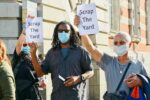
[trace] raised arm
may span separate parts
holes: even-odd
[[[24,33],[23,35],[24,29],[18,39],[16,46],[16,51],[17,55],[19,55],[21,51],[22,46],[25,41],[25,37]]]
[[[84,45],[88,51],[91,55],[93,59],[97,62],[100,62],[102,57],[103,53],[99,51],[98,50],[93,44],[91,40],[88,35],[81,35],[81,40]],[[80,18],[77,16],[75,16],[74,23],[77,27],[78,26],[80,22]]]
[[[38,77],[40,77],[44,75],[44,74],[41,67],[39,63],[36,55],[37,45],[34,43],[29,43],[30,49],[31,47],[31,52],[32,62],[34,69],[35,70]]]

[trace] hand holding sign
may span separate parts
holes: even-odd
[[[76,15],[74,19],[74,25],[78,27],[78,26],[80,23],[80,17]]]
[[[79,27],[79,32],[81,35],[88,34],[94,34],[99,32],[98,23],[96,13],[96,5],[94,4],[82,4],[84,5],[80,5],[77,9],[77,14],[80,18],[80,23],[78,27]]]
[[[28,43],[29,47],[30,47],[30,51],[32,55],[36,55],[36,52],[38,47],[37,43],[31,42],[33,43]]]

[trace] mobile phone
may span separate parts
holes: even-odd
[[[64,82],[65,82],[65,78],[64,78],[60,75],[58,75],[59,79],[60,79]]]

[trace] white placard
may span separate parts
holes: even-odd
[[[26,23],[26,42],[28,43],[35,42],[39,43],[43,42],[43,27],[42,23],[43,21],[42,17],[37,17],[33,19],[27,18]]]
[[[96,10],[96,6],[93,2],[92,4],[83,4],[77,7],[77,14],[80,18],[80,22],[79,27],[78,25],[80,35],[89,34],[95,34],[99,32],[98,22],[97,19]]]

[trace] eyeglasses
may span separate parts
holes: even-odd
[[[123,45],[127,42],[123,41],[114,41],[114,45],[119,45],[117,44],[122,45]]]
[[[58,32],[63,32],[63,31],[67,33],[71,32],[69,31],[71,30],[64,30],[58,29]]]

